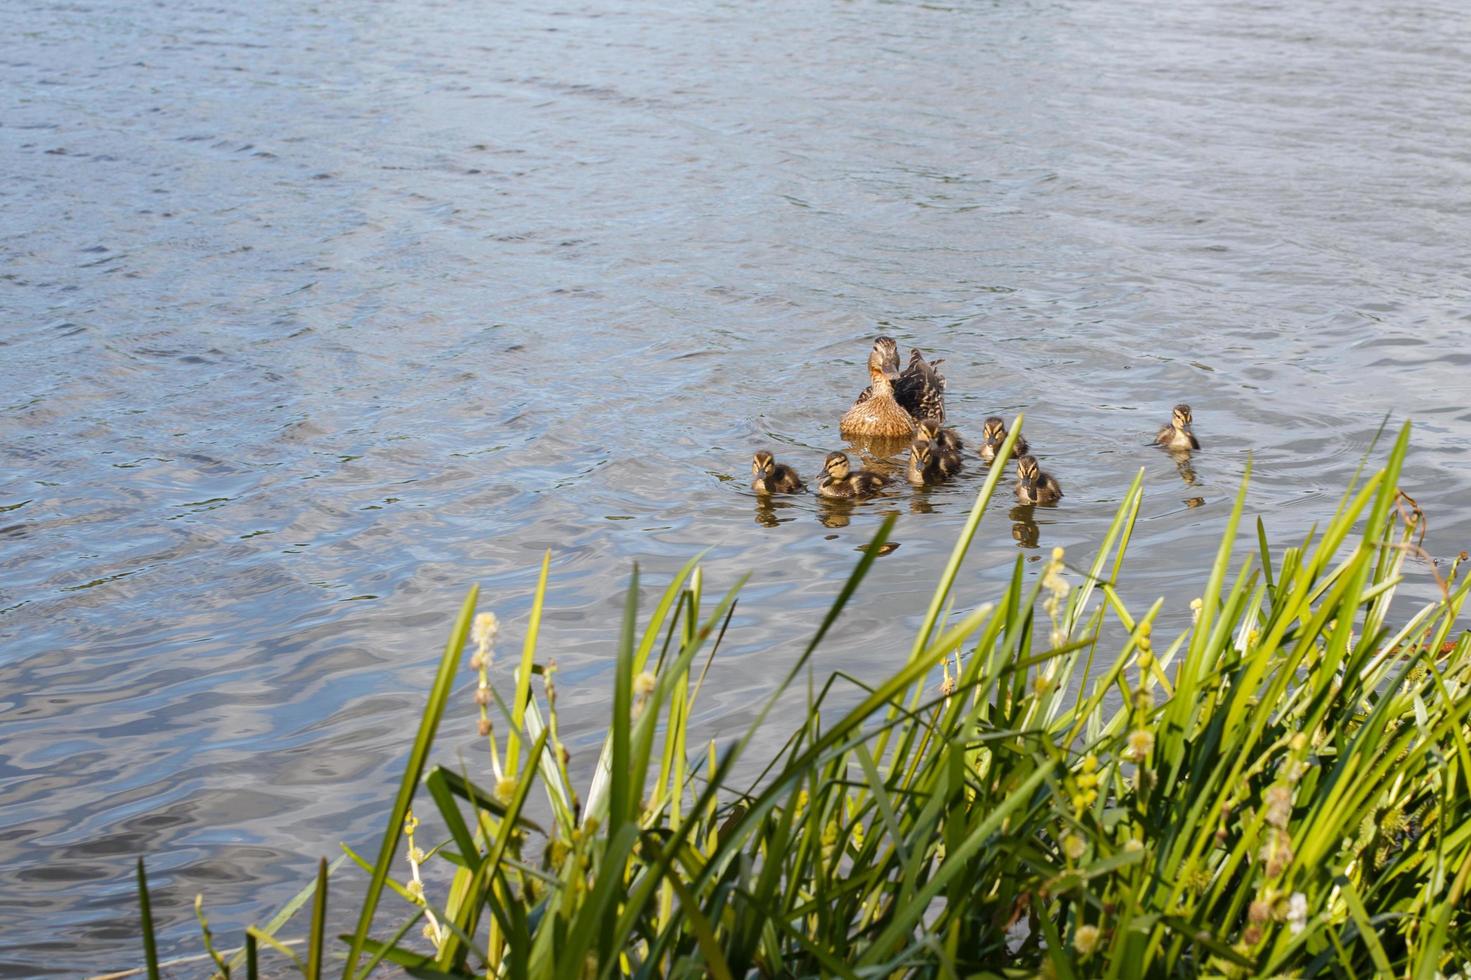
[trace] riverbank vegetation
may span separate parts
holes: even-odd
[[[346,852],[368,880],[353,932],[326,937],[327,873],[299,896],[300,918],[250,930],[243,949],[211,953],[220,972],[361,976],[383,967],[425,977],[1036,975],[1060,977],[1307,974],[1433,976],[1455,973],[1471,955],[1471,793],[1471,639],[1455,630],[1468,587],[1457,561],[1436,569],[1441,598],[1414,610],[1394,600],[1408,561],[1418,561],[1423,517],[1397,489],[1408,426],[1377,473],[1355,482],[1321,530],[1277,548],[1246,518],[1247,474],[1190,610],[1173,610],[1178,633],[1158,626],[1164,602],[1130,607],[1120,595],[1143,479],[1128,489],[1106,536],[1085,565],[1055,550],[1031,576],[1020,558],[999,593],[969,595],[957,572],[1005,465],[993,467],[902,663],[888,678],[816,677],[812,659],[886,544],[893,518],[882,526],[801,654],[744,731],[718,744],[695,744],[688,729],[694,703],[713,672],[740,586],[710,597],[697,562],[685,566],[648,610],[639,610],[637,569],[609,646],[616,651],[608,735],[589,783],[574,782],[559,734],[555,668],[538,646],[547,564],[517,652],[472,591],[457,617],[375,853]],[[478,700],[482,753],[468,765],[431,762],[440,720],[451,697]],[[736,781],[754,734],[789,736],[758,776]],[[145,947],[156,962],[140,861]]]

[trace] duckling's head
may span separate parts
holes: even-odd
[[[1190,406],[1182,403],[1175,406],[1173,410],[1173,425],[1177,428],[1188,428],[1192,423],[1192,412]]]
[[[925,469],[930,465],[934,455],[934,443],[924,438],[916,438],[911,445],[911,458],[918,468]]]
[[[752,464],[752,472],[754,476],[769,476],[773,471],[775,464],[774,456],[771,452],[763,450],[754,453]]]
[[[1040,473],[1039,465],[1034,456],[1026,455],[1019,459],[1017,465],[1018,479],[1025,484],[1033,484],[1039,479]]]
[[[999,446],[1007,436],[1004,420],[998,416],[987,417],[983,424],[982,435],[983,441]]]
[[[848,457],[843,452],[831,452],[824,460],[824,470],[827,476],[836,481],[846,480],[850,473],[850,463]]]
[[[942,429],[940,422],[933,418],[927,418],[920,421],[917,428],[918,438],[933,441],[937,439]]]

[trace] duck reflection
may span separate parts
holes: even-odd
[[[777,527],[780,522],[776,514],[776,510],[769,497],[757,496],[755,508],[755,520],[757,524],[766,527]]]
[[[1180,476],[1186,485],[1192,487],[1196,485],[1198,481],[1196,472],[1192,464],[1192,455],[1189,449],[1168,449],[1169,454],[1174,462]]]
[[[906,461],[912,437],[908,435],[892,437],[850,435],[846,437],[850,447],[862,461],[863,465],[891,477],[901,470]],[[902,455],[902,460],[895,461]]]
[[[819,497],[818,520],[827,528],[838,528],[847,527],[851,520],[851,516],[856,506],[854,501],[850,499],[823,497]]]
[[[1038,548],[1040,536],[1040,529],[1034,518],[1035,504],[1022,504],[1012,508],[1008,515],[1012,521],[1012,533],[1019,547],[1033,549]]]

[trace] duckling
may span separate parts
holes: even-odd
[[[942,448],[936,443],[924,438],[916,438],[911,446],[907,472],[908,480],[917,486],[939,483],[947,478],[942,461]]]
[[[790,466],[776,462],[771,452],[764,450],[754,453],[752,467],[753,480],[752,487],[758,494],[791,493],[803,491],[805,487],[796,471]]]
[[[843,452],[832,452],[824,460],[824,474],[818,485],[818,493],[823,496],[837,498],[859,498],[873,496],[888,482],[888,478],[878,473],[864,469],[851,471],[849,458]]]
[[[934,418],[924,418],[917,424],[917,437],[926,439],[939,445],[942,449],[957,454],[963,451],[964,446],[962,441],[955,429],[943,428],[940,421]]]
[[[946,417],[943,394],[946,386],[945,378],[934,368],[941,362],[928,363],[918,348],[911,348],[909,365],[894,383],[896,400],[916,419],[933,418],[942,424]],[[893,361],[897,367],[897,352]]]
[[[984,461],[989,462],[993,461],[1008,435],[1004,421],[1001,417],[991,416],[984,421],[982,435],[983,442],[979,449],[979,454]],[[1029,454],[1029,447],[1027,440],[1019,434],[1013,449],[1014,458]]]
[[[868,361],[871,384],[858,398],[840,420],[840,433],[845,436],[907,437],[914,432],[914,419],[895,399],[892,365],[897,363],[896,357],[891,361],[885,341],[893,343],[889,338],[880,337],[875,343]]]
[[[1030,455],[1020,457],[1017,466],[1018,480],[1014,493],[1023,504],[1051,504],[1062,498],[1063,494],[1057,481],[1050,475],[1040,470],[1037,460]]]
[[[1171,424],[1161,427],[1156,436],[1155,443],[1171,450],[1191,450],[1200,448],[1199,442],[1191,430],[1192,420],[1192,412],[1190,406],[1182,403],[1175,406],[1173,410]]]

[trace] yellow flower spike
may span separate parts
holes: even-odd
[[[498,619],[493,612],[482,612],[474,618],[472,629],[472,640],[478,644],[491,642],[497,634],[499,627]]]
[[[1099,766],[1099,762],[1097,756],[1092,753],[1085,755],[1082,761],[1082,771],[1085,773],[1091,773],[1096,772]]]
[[[416,830],[419,825],[419,821],[414,815],[412,810],[408,810],[405,815],[404,828],[405,835],[412,835]]]

